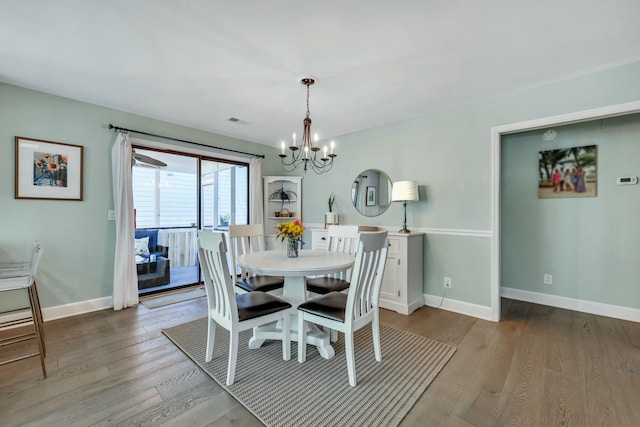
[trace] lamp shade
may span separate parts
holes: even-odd
[[[415,201],[419,200],[419,196],[418,187],[417,183],[413,181],[400,181],[393,183],[392,194],[392,201]]]

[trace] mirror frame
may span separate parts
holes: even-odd
[[[385,212],[391,204],[392,181],[388,175],[383,171],[378,169],[367,169],[357,175],[352,184],[351,191],[351,199],[354,207],[362,216],[373,217],[378,216]]]

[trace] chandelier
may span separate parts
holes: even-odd
[[[301,144],[297,144],[296,134],[293,132],[292,144],[288,147],[290,151],[290,157],[285,152],[286,146],[283,140],[280,147],[282,151],[279,155],[283,168],[287,172],[291,172],[302,165],[305,172],[310,169],[319,174],[325,173],[331,169],[333,165],[333,160],[338,155],[334,153],[335,145],[333,140],[330,145],[330,152],[326,145],[321,149],[318,145],[318,136],[316,132],[313,142],[311,138],[311,125],[312,121],[310,117],[309,104],[309,89],[316,81],[310,77],[302,77],[300,83],[306,86],[307,90],[306,107],[307,105],[306,116],[303,121],[303,130]]]

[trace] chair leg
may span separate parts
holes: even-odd
[[[229,358],[228,363],[227,378],[226,385],[230,386],[234,383],[235,371],[237,359],[238,346],[239,338],[239,333],[236,331],[231,331],[230,335]]]
[[[304,363],[306,360],[306,334],[304,326],[304,315],[302,311],[298,311],[298,359],[299,363]]]
[[[40,332],[40,339],[43,351],[43,354],[46,358],[46,350],[44,328],[43,319],[40,305],[36,286],[34,282],[28,289],[29,296],[31,303],[35,309],[34,313],[33,321],[38,323],[39,328]]]
[[[45,356],[47,352],[47,350],[44,344],[44,319],[42,316],[42,308],[40,305],[40,297],[38,297],[38,288],[36,285],[36,281],[34,280],[32,285],[31,286],[33,289],[33,293],[35,297],[35,301],[38,306],[38,310],[37,311],[38,315],[38,319],[40,322],[40,331],[42,334],[42,348],[44,348]]]
[[[291,348],[290,325],[290,314],[288,310],[286,310],[282,320],[282,331],[283,337],[282,336],[283,353],[283,359],[286,361],[290,360],[291,356]]]
[[[375,359],[377,362],[381,362],[382,358],[381,357],[381,343],[380,338],[379,321],[379,317],[376,315],[373,320],[371,326],[372,324],[372,331],[374,347]]]
[[[212,359],[215,340],[216,325],[215,321],[209,317],[208,322],[207,346],[206,349],[205,362],[210,362]]]
[[[347,364],[348,373],[349,381],[350,386],[355,387],[356,385],[355,361],[354,342],[354,338],[353,331],[346,331],[345,334],[345,348]]]
[[[47,376],[45,364],[43,342],[41,334],[41,328],[39,323],[37,319],[37,310],[35,302],[35,296],[31,290],[31,286],[28,291],[30,302],[33,321],[35,336],[37,342],[43,375],[46,380]]]
[[[338,338],[338,331],[331,329],[330,330],[330,341],[332,342],[336,342]]]

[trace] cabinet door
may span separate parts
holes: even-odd
[[[381,287],[380,296],[381,298],[391,300],[398,300],[401,295],[401,289],[403,289],[402,277],[403,277],[401,264],[402,256],[402,241],[397,238],[389,237],[389,246],[383,279]]]
[[[398,284],[398,280],[400,261],[397,257],[389,255],[387,257],[383,279],[380,292],[380,299],[397,300],[400,295]]]

